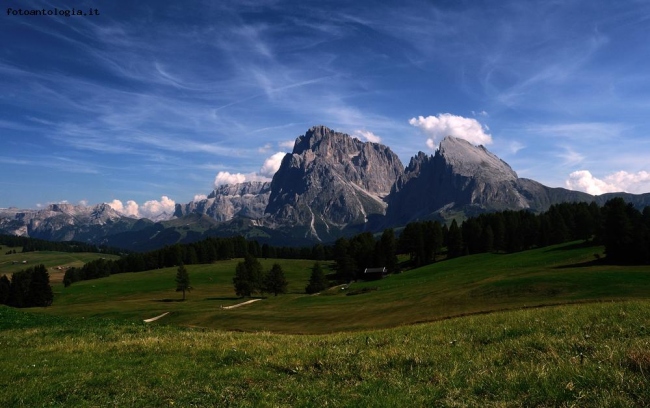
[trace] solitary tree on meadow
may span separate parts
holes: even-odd
[[[276,296],[282,293],[286,293],[288,284],[281,266],[279,264],[275,263],[270,271],[266,274],[265,278],[264,287],[266,292],[272,293]]]
[[[317,262],[313,266],[311,275],[309,281],[309,283],[305,289],[308,294],[313,294],[319,292],[328,288],[329,283],[322,269],[321,265]]]
[[[182,263],[178,267],[175,281],[177,285],[176,292],[183,291],[183,302],[185,299],[185,291],[191,291],[192,287],[190,285],[190,281],[189,274],[187,270]]]
[[[238,296],[245,297],[250,297],[253,293],[262,292],[264,288],[262,265],[260,263],[256,258],[250,255],[246,255],[244,261],[237,264],[233,281],[235,292]]]
[[[43,264],[41,264],[31,269],[31,278],[29,284],[29,306],[46,307],[51,305],[53,301],[53,292],[49,280],[49,274],[46,268]]]

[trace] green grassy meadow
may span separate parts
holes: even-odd
[[[187,265],[194,290],[188,294],[187,301],[180,303],[181,294],[175,292],[175,267],[146,272],[114,275],[108,278],[75,283],[67,289],[60,284],[54,286],[55,297],[54,306],[34,311],[61,316],[125,318],[139,321],[168,312],[171,313],[153,324],[167,324],[229,330],[262,331],[289,334],[313,334],[386,328],[471,314],[556,304],[631,299],[646,299],[650,294],[650,266],[626,267],[602,265],[588,265],[602,248],[570,244],[511,254],[481,254],[441,262],[376,281],[352,283],[347,289],[334,288],[315,296],[305,295],[304,290],[314,261],[300,260],[260,260],[267,271],[275,261],[281,263],[290,284],[288,295],[269,296],[258,302],[235,309],[221,309],[247,300],[235,297],[232,282],[237,259],[206,265]]]
[[[62,282],[65,271],[64,267],[80,267],[90,261],[100,258],[113,259],[117,259],[119,256],[95,253],[73,253],[50,251],[38,251],[21,253],[22,248],[18,247],[9,247],[3,244],[0,249],[0,276],[5,275],[10,278],[11,274],[28,268],[35,265],[44,264],[48,269],[50,276],[51,284],[58,284]],[[6,254],[11,250],[16,250],[17,254]],[[61,267],[61,269],[56,268]]]
[[[239,406],[244,407],[277,406],[391,407],[404,406],[587,406],[618,407],[650,405],[650,301],[633,301],[561,306],[478,315],[391,329],[317,335],[279,335],[266,332],[246,333],[187,328],[121,320],[62,318],[0,307],[0,406],[15,407],[54,406],[119,406],[140,407]]]
[[[0,406],[15,407],[52,406],[125,406],[140,407],[233,406],[343,406],[366,407],[430,406],[554,407],[559,406],[650,406],[650,266],[625,267],[594,264],[595,254],[602,255],[602,248],[582,246],[574,243],[513,254],[484,254],[445,261],[372,282],[360,282],[309,296],[304,293],[313,260],[260,260],[267,271],[274,262],[280,262],[290,283],[288,295],[271,296],[239,308],[223,309],[249,299],[235,298],[232,281],[237,260],[187,266],[194,289],[183,303],[175,289],[175,267],[76,283],[65,289],[61,283],[54,283],[55,301],[52,307],[18,310],[0,306]],[[166,312],[170,314],[150,324],[142,321]]]

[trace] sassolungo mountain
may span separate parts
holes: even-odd
[[[206,199],[178,205],[171,219],[157,222],[123,216],[105,204],[89,207],[56,204],[40,211],[9,209],[0,210],[0,232],[51,240],[75,240],[138,250],[147,250],[178,242],[192,242],[208,236],[228,236],[240,234],[248,238],[280,245],[307,245],[317,242],[330,242],[339,237],[366,231],[376,232],[388,227],[398,227],[414,220],[462,218],[486,212],[526,209],[535,212],[546,211],[551,205],[563,202],[595,202],[601,205],[614,196],[619,196],[639,208],[650,205],[650,194],[637,195],[618,193],[596,196],[560,188],[550,188],[530,179],[520,178],[510,166],[485,148],[451,136],[444,139],[434,155],[418,152],[405,169],[395,153],[386,145],[361,141],[323,126],[315,126],[297,138],[292,152],[286,155],[271,182],[248,182],[219,186]]]

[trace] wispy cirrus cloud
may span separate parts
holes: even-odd
[[[621,123],[601,122],[580,122],[578,123],[542,124],[528,126],[526,131],[546,137],[555,138],[563,140],[579,140],[596,142],[599,141],[612,141],[621,136],[628,126]]]
[[[426,121],[417,122],[419,112],[455,112],[460,118],[490,124],[481,131],[496,140],[492,147],[526,169],[528,177],[563,183],[567,173],[598,165],[602,175],[624,170],[632,175],[644,170],[650,150],[645,141],[650,130],[644,119],[650,105],[649,74],[638,68],[647,66],[646,39],[650,4],[639,2],[608,4],[583,0],[561,3],[534,0],[524,3],[507,0],[495,6],[480,2],[390,2],[379,7],[365,3],[238,1],[188,3],[182,7],[164,2],[153,8],[143,3],[118,0],[102,5],[102,19],[46,19],[4,18],[0,34],[10,39],[0,56],[0,125],[6,166],[22,166],[46,152],[52,157],[50,167],[56,176],[77,164],[55,158],[68,158],[102,175],[108,188],[124,188],[116,174],[125,171],[147,189],[128,196],[140,203],[172,193],[163,186],[175,185],[189,197],[211,186],[216,171],[256,176],[272,151],[290,151],[294,139],[318,123],[369,140],[377,135],[405,161],[423,147],[423,139],[417,137]],[[427,134],[426,141],[432,149],[442,134]],[[40,180],[34,176],[23,181],[34,192]],[[56,7],[52,2],[33,0],[34,7]],[[22,193],[15,189],[5,195],[17,198]],[[80,189],[89,181],[75,177]],[[98,194],[90,200],[106,201]],[[439,130],[444,118],[437,117]]]

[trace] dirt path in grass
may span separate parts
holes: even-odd
[[[171,312],[167,312],[160,315],[149,319],[145,319],[144,322],[147,323],[155,321],[169,314]]]
[[[251,300],[230,306],[222,307],[222,309],[231,309],[246,305],[254,302],[262,300],[263,299],[253,299]]]

